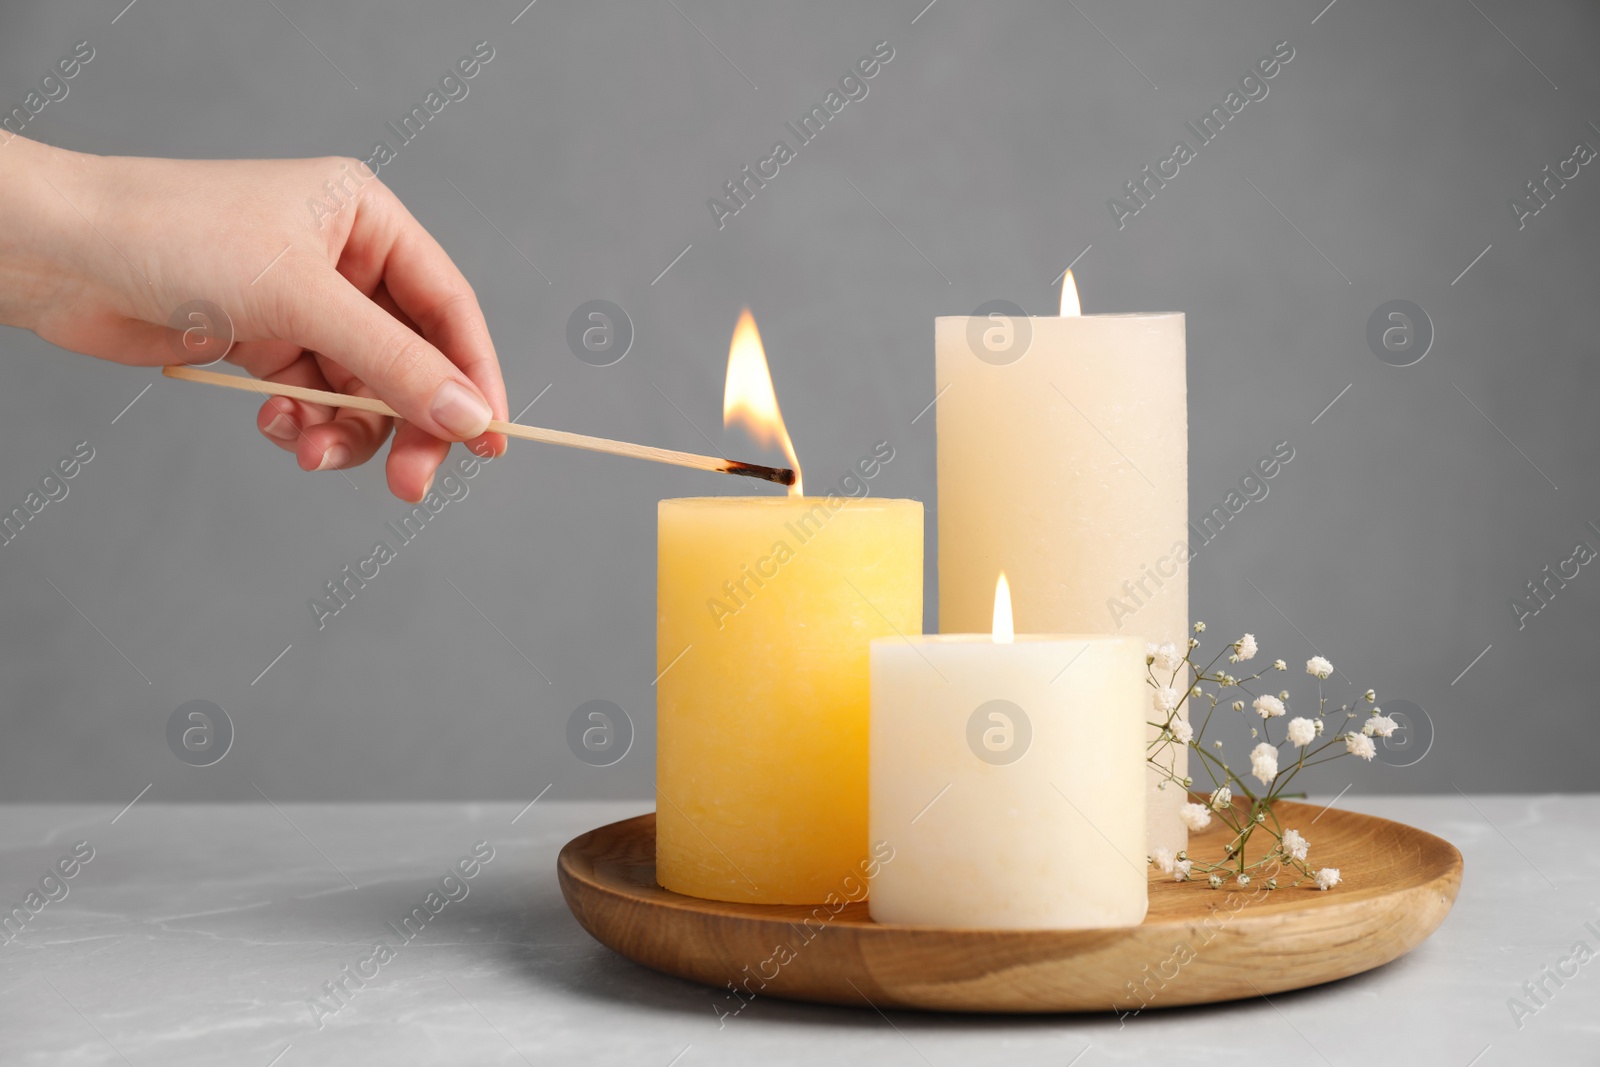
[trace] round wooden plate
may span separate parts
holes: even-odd
[[[870,921],[865,903],[848,903],[835,915],[827,907],[747,905],[690,898],[659,888],[654,876],[655,814],[648,814],[602,827],[569,841],[558,857],[559,882],[572,913],[592,936],[624,956],[662,972],[714,986],[728,995],[728,1011],[757,996],[883,1008],[1022,1013],[1128,1010],[1224,1001],[1301,988],[1347,977],[1392,961],[1418,945],[1440,925],[1456,898],[1464,868],[1459,850],[1432,834],[1376,817],[1280,801],[1281,818],[1313,840],[1312,860],[1339,867],[1344,882],[1327,893],[1306,886],[1269,891],[1177,883],[1151,870],[1148,918],[1138,927],[1092,930],[1000,931],[884,925]],[[1190,856],[1219,856],[1225,831],[1217,823],[1191,838]]]

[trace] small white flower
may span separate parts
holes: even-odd
[[[1153,705],[1156,711],[1164,713],[1170,713],[1175,709],[1182,698],[1182,694],[1176,688],[1165,686],[1154,688],[1152,696]]]
[[[1234,711],[1243,711],[1245,706],[1243,701],[1234,701],[1231,706]]]
[[[1376,699],[1376,694],[1374,690],[1370,689],[1364,694],[1364,698],[1370,703],[1375,703]]]
[[[1218,874],[1213,873],[1209,877],[1208,882],[1211,888],[1218,889],[1223,885],[1223,878]]]
[[[1176,671],[1184,663],[1184,658],[1179,652],[1175,644],[1169,642],[1159,645],[1152,654],[1154,667],[1158,670],[1170,673]]]
[[[1321,736],[1324,731],[1324,721],[1319,717],[1315,722],[1316,732],[1317,736]]]
[[[1183,744],[1187,744],[1193,739],[1193,728],[1187,720],[1180,717],[1174,719],[1170,727],[1176,741]]]
[[[1151,642],[1147,642],[1145,648],[1147,663],[1152,662],[1158,649],[1157,643]]]
[[[1286,710],[1281,700],[1269,695],[1258,696],[1251,705],[1260,715],[1264,719],[1283,716]]]
[[[1189,880],[1192,865],[1192,861],[1188,860],[1182,860],[1174,862],[1174,868],[1172,872],[1175,880],[1180,882]]]
[[[1211,823],[1211,813],[1205,806],[1194,803],[1187,803],[1179,810],[1180,818],[1191,831],[1201,831]]]
[[[1396,721],[1390,717],[1379,714],[1370,717],[1363,725],[1363,733],[1386,738],[1393,734],[1398,725]]]
[[[1253,658],[1258,652],[1258,646],[1254,634],[1246,633],[1233,644],[1238,661],[1245,661]]]
[[[1297,831],[1290,829],[1283,834],[1282,844],[1284,851],[1297,860],[1305,861],[1309,845],[1308,841]]]
[[[1356,755],[1365,760],[1370,761],[1375,757],[1375,746],[1371,738],[1364,734],[1352,733],[1347,733],[1344,737],[1348,753]]]
[[[1276,659],[1273,664],[1273,669],[1280,671],[1287,671],[1287,665],[1285,661],[1281,659]]]
[[[1248,874],[1242,872],[1236,876],[1236,883],[1242,887],[1249,885],[1251,880]]]
[[[1270,744],[1262,742],[1251,751],[1252,774],[1264,784],[1270,785],[1277,775],[1278,771],[1278,753],[1276,748]]]
[[[1193,628],[1196,633],[1206,632],[1206,624],[1202,621],[1197,621],[1193,624]]]
[[[1288,739],[1296,746],[1303,747],[1311,742],[1317,734],[1315,721],[1305,717],[1296,717],[1289,722],[1287,728]]]
[[[1172,873],[1175,864],[1173,852],[1169,849],[1163,847],[1159,847],[1154,850],[1151,858],[1153,863],[1164,873]]]
[[[1210,797],[1211,806],[1216,810],[1221,811],[1230,805],[1232,797],[1231,790],[1225,784],[1213,791]]]
[[[1325,891],[1337,885],[1341,880],[1339,868],[1323,868],[1316,872],[1315,879],[1319,889]]]
[[[1319,655],[1309,659],[1306,664],[1306,673],[1322,679],[1329,678],[1335,669],[1330,661]]]

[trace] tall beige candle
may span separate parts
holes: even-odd
[[[989,625],[996,572],[1004,571],[1013,581],[1016,632],[1113,634],[1184,647],[1188,632],[1187,453],[1185,318],[1182,313],[1104,315],[939,317],[936,321],[939,619],[942,633],[982,632]],[[1158,788],[1161,776],[1149,771],[1147,848],[1183,849],[1188,835],[1178,813],[1186,798],[1179,787]],[[1186,750],[1174,744],[1163,751],[1180,777],[1187,772]]]

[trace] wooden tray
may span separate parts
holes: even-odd
[[[1313,841],[1312,859],[1341,869],[1343,883],[1327,893],[1305,886],[1266,893],[1175,882],[1151,870],[1149,915],[1139,927],[1084,931],[995,931],[880,925],[869,920],[865,902],[848,904],[835,916],[819,906],[806,934],[799,927],[814,908],[724,903],[683,896],[659,888],[654,877],[655,816],[651,813],[601,827],[568,842],[557,859],[560,883],[571,912],[591,935],[623,956],[663,972],[713,986],[726,994],[730,1013],[754,996],[882,1008],[1023,1013],[1128,1010],[1224,1001],[1307,987],[1356,974],[1392,961],[1418,945],[1440,925],[1456,898],[1464,868],[1459,850],[1437,836],[1385,819],[1281,801],[1281,818]],[[1224,830],[1217,824],[1191,838],[1190,856],[1220,856]]]

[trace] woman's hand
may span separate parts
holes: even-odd
[[[403,501],[423,498],[452,441],[466,441],[478,455],[502,455],[506,438],[485,432],[489,418],[507,419],[507,402],[498,360],[474,292],[444,251],[388,189],[355,160],[190,161],[88,156],[13,138],[0,144],[0,322],[27,328],[59,346],[120,363],[146,366],[212,362],[229,339],[228,323],[206,323],[223,335],[198,346],[168,324],[183,305],[202,299],[225,311],[235,342],[225,358],[260,379],[380,398],[400,413],[387,463],[388,486]],[[310,472],[365,463],[384,442],[395,419],[273,396],[257,415],[258,430]]]

